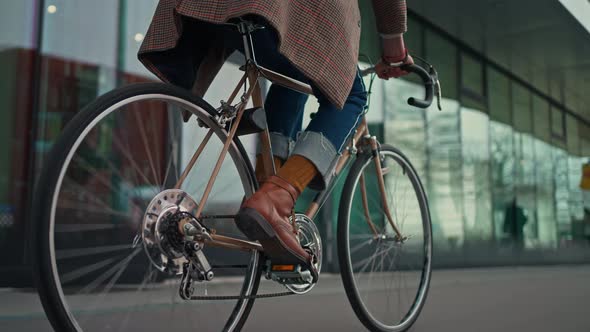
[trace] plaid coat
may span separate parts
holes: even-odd
[[[160,0],[154,16],[138,55],[144,65],[161,79],[167,82],[175,83],[168,73],[170,66],[183,61],[167,61],[165,56],[149,56],[161,52],[165,54],[175,48],[183,30],[181,15],[212,23],[222,23],[234,18],[250,14],[262,16],[277,30],[280,41],[279,52],[285,56],[321,90],[337,107],[342,108],[350,92],[357,68],[361,24],[358,2],[354,0]],[[372,0],[378,29],[383,34],[398,34],[406,31],[406,0]],[[204,93],[225,60],[226,54],[218,49],[212,51],[194,71],[194,91],[199,94]],[[167,68],[167,72],[161,68]]]

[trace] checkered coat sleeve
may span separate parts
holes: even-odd
[[[139,58],[146,67],[164,81],[171,81],[159,69],[160,63],[153,62],[148,54],[174,49],[182,31],[182,15],[213,23],[222,23],[234,18],[250,14],[261,15],[277,30],[280,40],[279,52],[285,56],[301,71],[338,107],[342,109],[356,75],[360,33],[360,16],[358,2],[354,0],[160,0],[145,39],[139,52]],[[375,10],[378,29],[383,34],[405,33],[406,25],[406,0],[371,0]],[[216,66],[200,66],[196,78],[195,86],[207,86],[221,66]],[[203,74],[203,70],[212,72]]]

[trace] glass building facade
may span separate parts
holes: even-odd
[[[411,10],[407,42],[412,53],[428,59],[438,69],[443,89],[442,111],[415,109],[404,103],[408,96],[422,95],[422,88],[414,78],[374,82],[368,120],[384,141],[395,145],[407,154],[422,178],[430,201],[438,265],[449,266],[538,261],[546,259],[567,261],[584,255],[572,254],[588,247],[590,236],[590,194],[581,190],[582,166],[590,156],[590,119],[570,111],[587,106],[580,102],[563,102],[568,92],[549,81],[545,90],[527,82],[540,80],[507,70],[502,56],[480,51],[421,16],[422,0]],[[73,115],[98,96],[118,86],[155,79],[137,60],[136,56],[158,0],[21,0],[0,4],[0,125],[0,247],[1,271],[16,271],[21,273],[1,273],[0,282],[13,283],[27,273],[31,261],[27,245],[35,180],[53,143]],[[362,62],[378,59],[377,37],[366,1],[361,1],[363,15]],[[328,246],[334,248],[338,197],[323,209],[320,221]],[[238,77],[237,65],[229,63],[206,96],[213,104],[227,95],[223,81]],[[309,109],[315,108],[311,99]]]

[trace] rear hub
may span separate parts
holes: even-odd
[[[161,271],[165,271],[172,274],[182,274],[183,264],[187,262],[184,253],[184,235],[180,233],[178,225],[183,222],[184,215],[193,213],[197,206],[196,202],[184,191],[176,189],[169,189],[161,192],[154,197],[147,207],[142,224],[142,237],[144,249],[153,266]]]

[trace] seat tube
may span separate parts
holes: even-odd
[[[240,22],[238,27],[243,39],[244,49],[244,54],[247,62],[256,63],[256,60],[253,46],[253,42],[251,33],[253,29],[251,24],[246,22]]]

